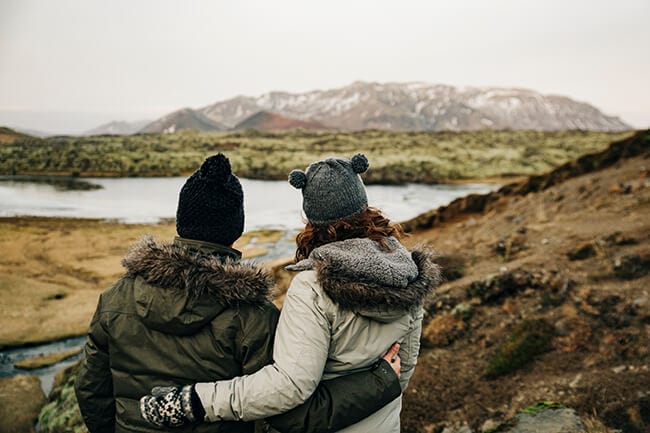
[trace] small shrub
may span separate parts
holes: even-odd
[[[535,359],[535,357],[548,351],[551,347],[551,341],[554,334],[553,327],[543,320],[525,320],[515,325],[504,343],[499,347],[494,355],[489,361],[484,376],[489,379],[498,377],[509,373],[523,367]]]
[[[457,254],[450,254],[448,255],[441,255],[436,259],[436,263],[441,267],[442,275],[445,281],[453,281],[461,278],[465,275],[466,271],[466,262],[465,258],[461,255]]]
[[[597,253],[593,243],[590,242],[585,244],[581,245],[577,248],[567,253],[568,258],[573,261],[582,260],[592,257],[596,256]]]
[[[616,277],[626,280],[640,278],[650,272],[650,255],[645,256],[641,256],[637,254],[632,254],[630,255],[625,255],[617,259],[614,264],[614,273]]]

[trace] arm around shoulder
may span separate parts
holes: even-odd
[[[250,375],[212,383],[198,383],[195,388],[205,410],[207,421],[236,420],[246,421],[265,418],[285,412],[301,404],[313,393],[321,379],[325,363],[329,352],[330,334],[330,324],[320,298],[319,291],[313,287],[312,282],[301,273],[293,281],[288,291],[280,317],[274,341],[273,363]]]
[[[286,433],[328,433],[337,431],[356,423],[366,418],[401,395],[401,389],[399,379],[388,363],[384,360],[380,360],[373,369],[321,382],[316,391],[306,402],[290,411],[267,419],[268,423],[277,430]]]

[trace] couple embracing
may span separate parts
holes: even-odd
[[[289,177],[290,184],[302,191],[306,227],[297,235],[296,263],[286,268],[297,273],[287,292],[281,313],[269,300],[273,282],[268,273],[252,264],[240,262],[241,253],[231,247],[244,228],[243,190],[226,157],[222,153],[208,158],[197,172],[188,178],[180,193],[176,220],[178,237],[171,244],[161,244],[147,237],[133,247],[122,261],[127,273],[101,295],[90,329],[75,387],[79,406],[89,432],[151,432],[165,430],[203,432],[250,432],[264,430],[284,432],[400,432],[401,395],[413,373],[419,351],[424,299],[440,281],[440,271],[426,251],[407,251],[400,241],[401,229],[368,204],[366,190],[359,175],[368,169],[368,160],[361,154],[350,159],[330,158],[311,164],[306,171],[293,170]]]

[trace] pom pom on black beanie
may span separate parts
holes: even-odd
[[[178,235],[184,238],[210,242],[225,245],[230,245],[242,235],[244,224],[243,193],[241,185],[237,177],[232,174],[230,163],[227,157],[220,153],[206,159],[199,170],[187,179],[180,192],[176,218],[176,226]]]

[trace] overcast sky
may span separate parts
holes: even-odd
[[[227,0],[194,1],[132,0],[0,0],[0,124],[60,133],[77,133],[111,120],[152,119],[184,106],[199,107],[240,94],[255,95],[274,90],[301,91],[342,86],[355,81],[419,81],[466,86],[512,86],[529,88],[546,93],[561,94],[593,104],[609,115],[616,115],[636,127],[650,127],[650,0],[445,0],[377,0]]]

